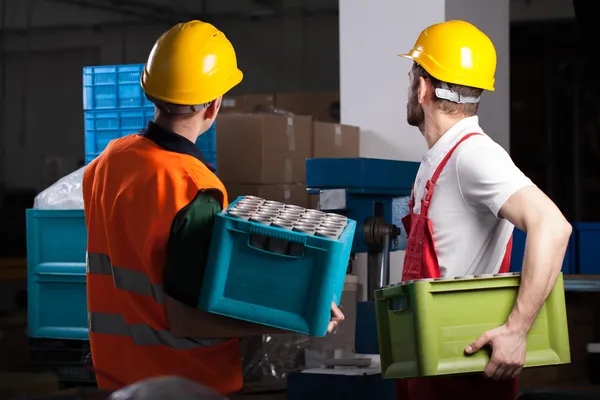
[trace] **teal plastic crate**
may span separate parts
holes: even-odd
[[[116,109],[129,108],[152,107],[153,105],[145,96],[140,84],[141,74],[144,68],[144,64],[129,64],[125,65],[99,66],[83,67],[83,110]]]
[[[199,308],[213,313],[291,331],[317,336],[325,336],[330,317],[331,301],[340,302],[356,225],[356,221],[348,220],[348,224],[338,240],[333,240],[255,223],[228,216],[225,209],[216,218],[208,261],[204,277]],[[254,247],[251,243],[256,236],[282,240],[302,246],[302,251],[295,256],[274,253]],[[239,197],[231,206],[243,198]]]
[[[28,278],[28,328],[29,336],[35,338],[88,340],[86,282],[86,256],[87,234],[83,210],[45,210],[27,209],[26,214]]]

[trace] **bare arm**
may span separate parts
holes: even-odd
[[[521,283],[516,302],[507,322],[507,328],[527,333],[553,287],[561,269],[564,257],[572,230],[571,226],[554,203],[539,189],[534,186],[527,186],[514,193],[500,209],[500,215],[527,233]]]

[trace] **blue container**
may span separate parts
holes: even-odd
[[[154,106],[142,108],[93,111],[84,111],[84,118],[85,142],[85,164],[87,165],[105,149],[110,141],[118,138],[137,133],[146,126],[148,122],[153,120],[154,116]],[[216,165],[216,124],[214,124],[203,134],[198,139],[196,144],[203,153],[209,163]]]
[[[598,257],[596,253],[600,247],[600,223],[596,222],[582,222],[574,224],[576,237],[576,249],[578,265],[578,273],[584,275],[595,275],[600,274],[600,263],[598,263]]]
[[[526,233],[515,227],[513,235],[513,244],[511,257],[510,272],[521,272],[524,256],[526,236]],[[562,270],[563,274],[574,274],[576,271],[575,252],[576,254],[575,239],[576,234],[572,234],[569,242],[563,263]]]
[[[337,241],[246,221],[228,216],[224,211],[217,215],[198,308],[217,314],[291,331],[317,336],[325,336],[330,317],[331,301],[340,302],[354,234],[357,222],[351,220]],[[252,246],[256,238],[287,241],[302,247],[301,255],[293,256],[274,253]]]
[[[197,146],[203,154],[209,164],[211,164],[214,169],[216,169],[217,162],[216,143],[216,127],[217,123],[215,121],[208,130],[198,137],[196,144]]]
[[[153,120],[154,114],[154,107],[145,107],[147,108],[125,109],[121,110],[89,111],[84,112],[85,146],[85,161],[86,165],[99,155],[107,146],[110,141],[125,136],[139,132],[149,121]]]
[[[147,100],[140,84],[140,80],[141,74],[144,68],[144,64],[133,64],[129,65],[99,66],[84,67],[83,72],[83,106],[84,110],[151,107],[154,104]]]
[[[355,189],[368,193],[387,193],[391,187],[397,195],[410,195],[420,164],[416,162],[398,161],[392,160],[365,158],[313,158],[306,160],[306,186],[310,189],[332,189],[336,188]]]
[[[86,282],[86,256],[87,234],[83,210],[44,210],[28,209],[26,213],[27,239],[28,284],[28,331],[30,337],[42,338],[88,340]]]

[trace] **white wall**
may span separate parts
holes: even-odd
[[[4,35],[0,51],[0,75],[5,77],[4,89],[0,78],[1,111],[0,126],[0,181],[12,186],[43,188],[48,181],[75,168],[83,153],[83,121],[81,109],[81,66],[93,64],[143,63],[156,38],[169,27],[170,23],[150,23],[138,18],[45,0],[0,0],[0,13],[6,8],[0,19]],[[206,11],[215,16],[212,22],[225,32],[235,45],[240,63],[246,78],[238,90],[247,92],[268,91],[312,91],[337,89],[339,85],[339,33],[337,16],[322,14],[319,10],[336,8],[337,0],[284,0],[283,4],[288,10],[286,18],[269,17],[259,21],[230,15],[236,12],[261,12],[265,10],[250,0],[205,0]],[[511,18],[515,20],[549,18],[572,14],[571,0],[530,0],[518,0],[511,3]],[[407,2],[373,0],[367,8],[362,1],[360,9],[365,21],[376,17],[375,26],[383,43],[392,40],[385,35],[394,34],[399,18],[376,10],[387,7],[398,8]],[[384,136],[372,135],[363,146],[364,153],[392,158],[419,153],[421,144],[406,144],[399,154]],[[402,63],[393,56],[377,59],[380,72],[393,77],[383,84],[393,85],[401,82],[405,77]],[[156,5],[173,7],[181,15],[183,9],[197,14],[202,10],[202,1],[180,0],[143,0]],[[377,96],[377,87],[370,90],[372,97],[363,100],[365,107],[372,107],[380,113],[398,113],[396,119],[401,119],[404,112],[399,101],[397,108],[380,107],[382,99]],[[61,160],[63,168],[43,178],[41,172],[48,158]],[[374,51],[372,42],[356,36],[356,44],[364,49],[365,59],[356,62],[369,62],[368,56]],[[394,49],[401,52],[414,38],[407,36],[393,38]],[[315,8],[316,15],[303,17],[293,11],[301,6]],[[430,25],[431,17],[411,17],[411,24]],[[368,85],[369,77],[361,73],[351,78]],[[490,113],[489,118],[503,119],[505,115]],[[169,9],[164,9],[159,16],[169,15]],[[95,0],[88,3],[100,3],[107,0]],[[357,33],[357,26],[349,28]],[[149,9],[139,9],[147,14]],[[421,2],[410,2],[416,6]]]

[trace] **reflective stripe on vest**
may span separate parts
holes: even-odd
[[[116,288],[138,294],[152,297],[158,304],[164,304],[164,293],[162,285],[158,284],[153,284],[145,273],[125,268],[116,267],[112,265],[110,259],[107,255],[98,253],[87,253],[87,272],[91,274],[112,275]]]
[[[207,339],[177,338],[168,331],[164,330],[158,331],[145,324],[127,324],[122,315],[105,313],[91,312],[88,315],[88,324],[90,332],[109,335],[126,336],[131,337],[136,345],[140,346],[159,345],[163,345],[178,350],[187,350],[201,347],[212,346],[227,341],[223,339]]]
[[[147,324],[127,324],[122,315],[109,313],[88,312],[88,329],[93,333],[131,337],[136,345],[142,346],[153,345],[164,345],[177,350],[186,350],[201,347],[212,346],[227,341],[227,339],[210,339],[178,338],[166,330],[157,331]],[[136,294],[150,296],[159,304],[164,304],[164,292],[161,284],[152,284],[147,275],[141,272],[113,266],[108,255],[97,253],[87,253],[87,274],[111,275],[116,288]]]

